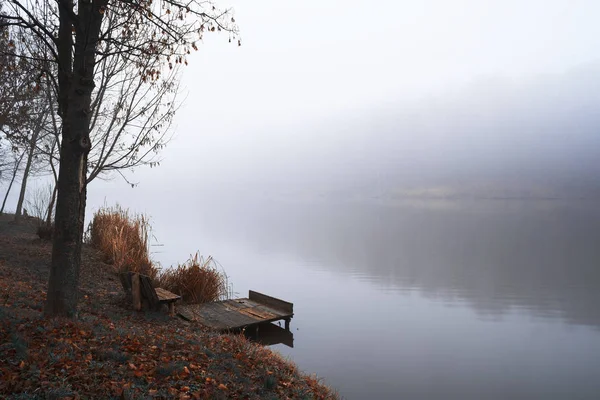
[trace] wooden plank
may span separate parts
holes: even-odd
[[[289,320],[293,315],[293,309],[292,304],[275,298],[258,293],[258,296],[253,295],[253,299],[233,299],[199,305],[191,305],[183,306],[179,313],[185,319],[197,321],[210,328],[222,331],[233,330],[237,330],[279,320]],[[268,301],[272,299],[277,301]],[[255,299],[259,298],[260,302]],[[263,304],[267,302],[270,304]]]
[[[231,300],[226,300],[222,301],[222,303],[233,309],[241,309],[246,308],[249,306],[247,300],[248,299],[229,299]]]
[[[198,308],[197,312],[200,322],[210,327],[220,330],[224,330],[240,328],[249,325],[255,324],[262,321],[261,319],[234,311],[227,309],[225,305],[220,303],[207,303]]]
[[[141,301],[140,282],[139,275],[135,273],[134,273],[131,278],[131,288],[134,310],[139,311],[142,309]]]
[[[180,299],[182,297],[164,289],[160,288],[156,288],[154,289],[158,297],[159,301],[164,302],[169,302],[176,301]]]
[[[197,319],[196,314],[186,308],[179,307],[178,312],[177,310],[177,315],[187,321],[196,321]]]
[[[249,300],[255,301],[262,304],[266,305],[277,310],[283,311],[289,314],[293,314],[293,303],[287,302],[264,294],[250,290],[249,293]]]
[[[258,318],[262,320],[270,319],[276,317],[276,315],[268,311],[258,310],[260,309],[254,308],[247,308],[245,309],[240,309],[239,312],[248,315]]]
[[[159,299],[152,285],[152,283],[149,277],[144,275],[140,275],[141,291],[143,296],[149,301],[152,308],[157,309],[160,304]]]

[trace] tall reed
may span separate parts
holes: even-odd
[[[155,279],[158,272],[151,262],[149,255],[149,246],[150,226],[148,218],[142,214],[130,214],[128,210],[117,205],[113,207],[103,207],[96,212],[88,229],[88,235],[89,243],[103,254],[105,262],[114,266],[116,272],[134,271],[151,277]]]

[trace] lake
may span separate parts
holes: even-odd
[[[292,322],[294,348],[278,344],[272,347],[297,363],[302,370],[319,375],[348,399],[600,399],[600,205],[584,201],[549,201],[487,200],[455,201],[375,201],[230,199],[226,201],[200,201],[177,227],[166,213],[153,216],[158,241],[165,245],[154,257],[166,266],[197,250],[206,255],[212,255],[223,265],[237,295],[246,297],[249,288],[293,302],[296,314]]]

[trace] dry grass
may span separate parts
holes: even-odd
[[[149,276],[156,285],[182,296],[183,301],[190,303],[201,303],[215,301],[230,297],[230,289],[226,275],[218,266],[211,256],[205,259],[197,253],[184,263],[172,268],[160,271],[152,263],[149,257],[148,245],[150,233],[150,225],[147,217],[140,214],[133,215],[118,205],[114,207],[104,207],[96,212],[88,229],[88,240],[92,247],[100,251],[103,255],[105,262],[114,266],[115,272],[133,271]]]
[[[128,210],[124,209],[117,205],[113,207],[104,207],[96,212],[89,227],[88,236],[89,243],[103,254],[105,262],[114,266],[116,272],[134,271],[149,276],[154,280],[159,272],[153,265],[149,257],[148,245],[150,230],[148,218],[142,214],[131,215]]]
[[[162,271],[158,279],[159,286],[182,296],[183,300],[188,303],[202,303],[220,300],[229,297],[230,292],[228,283],[227,276],[223,271],[219,270],[211,256],[205,259],[197,253],[183,264],[179,264],[177,267]]]

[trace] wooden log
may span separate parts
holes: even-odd
[[[141,309],[141,298],[140,283],[139,274],[135,273],[132,276],[132,282],[131,280],[133,306],[136,311],[140,311]]]

